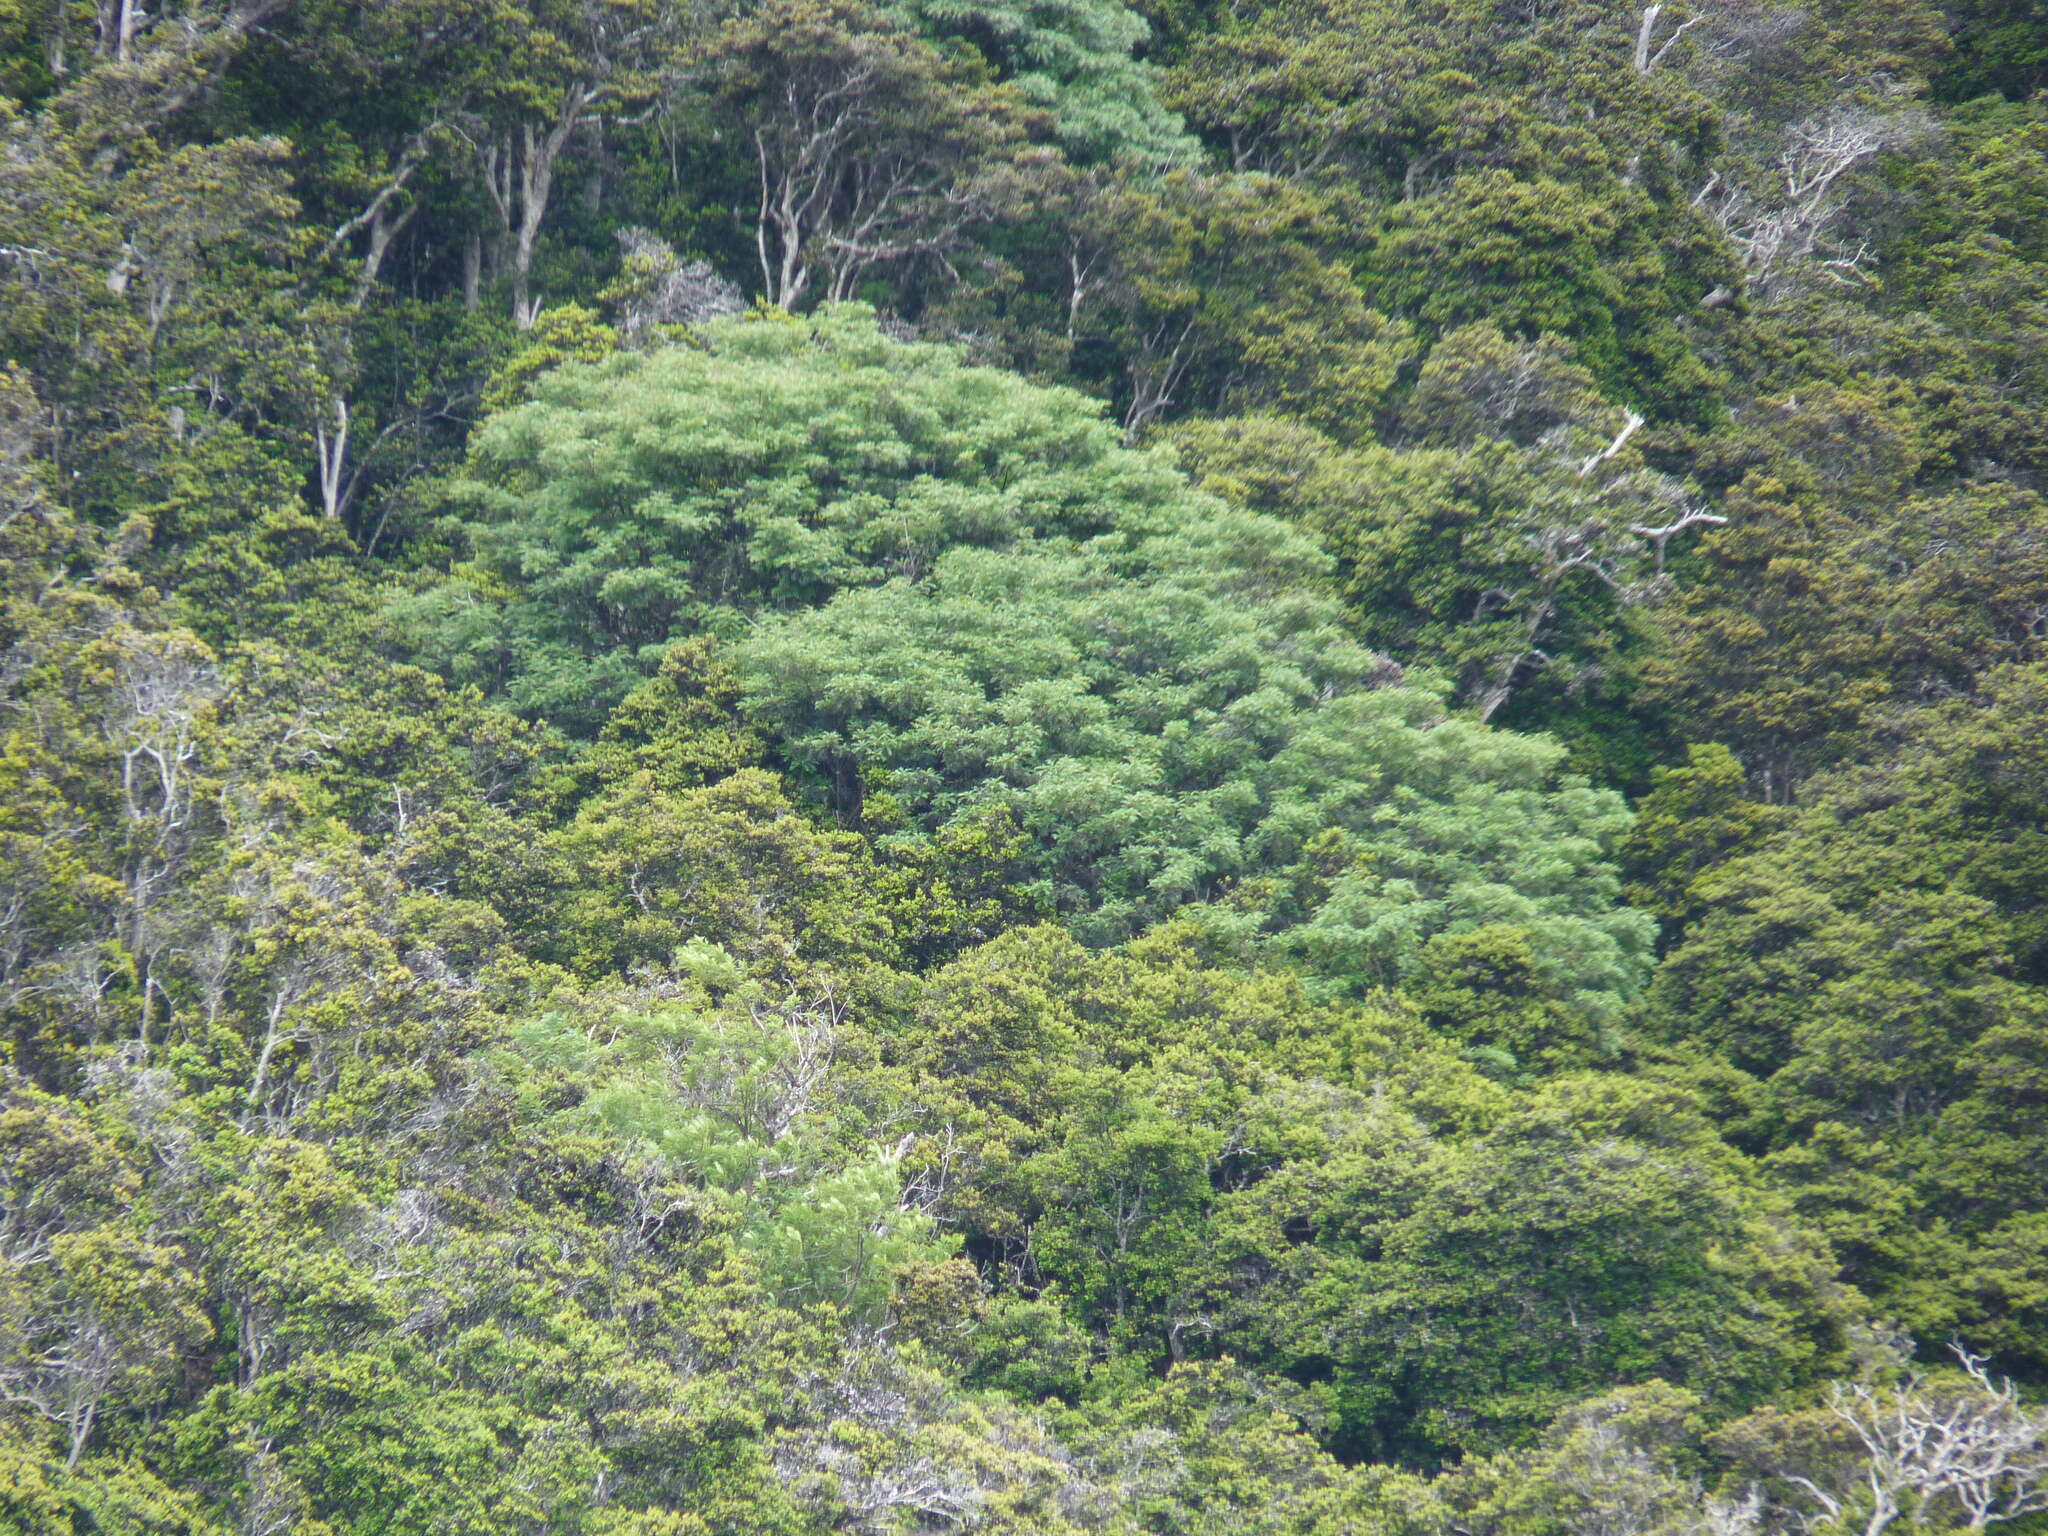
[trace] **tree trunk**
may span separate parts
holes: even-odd
[[[1634,52],[1634,67],[1637,73],[1648,73],[1652,67],[1650,49],[1656,25],[1663,8],[1662,4],[1652,4],[1644,8],[1641,14],[1640,25]]]
[[[346,399],[338,396],[333,400],[334,424],[331,431],[324,424],[315,429],[323,512],[328,521],[338,520],[341,512],[341,495],[350,429],[350,418]]]
[[[519,217],[513,239],[511,280],[513,321],[519,330],[531,329],[536,317],[531,298],[531,267],[534,248],[545,213],[546,200],[551,182],[551,168],[538,167],[539,141],[531,123],[522,123],[520,131],[521,164]]]
[[[131,62],[134,41],[144,19],[137,7],[137,0],[111,0],[99,8],[100,57],[110,56],[115,63]]]
[[[70,1447],[66,1463],[66,1471],[74,1471],[91,1436],[96,1416],[98,1401],[96,1396],[74,1421]]]

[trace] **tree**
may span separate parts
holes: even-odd
[[[199,1304],[199,1287],[174,1250],[107,1227],[53,1238],[45,1261],[51,1266],[50,1277],[29,1297],[19,1271],[6,1276],[5,1317],[0,1326],[9,1347],[0,1369],[0,1396],[36,1409],[60,1428],[67,1441],[66,1470],[76,1469],[106,1406],[142,1406],[158,1398],[179,1373],[185,1354],[210,1337],[211,1327]]]
[[[676,62],[679,14],[662,0],[540,0],[507,12],[494,10],[475,40],[486,55],[454,106],[451,122],[470,143],[479,182],[496,225],[493,263],[508,274],[514,323],[530,330],[539,314],[539,300],[531,290],[536,245],[547,220],[558,168],[577,136],[604,119],[646,108],[658,99]]]
[[[1631,904],[1659,916],[1667,943],[1675,942],[1686,926],[1711,912],[1711,904],[1695,893],[1694,884],[1728,859],[1749,850],[1787,819],[1784,810],[1747,798],[1742,764],[1725,746],[1689,747],[1685,765],[1654,770],[1651,789],[1636,805],[1636,821],[1627,846]]]
[[[1160,422],[1201,410],[1286,408],[1349,439],[1366,430],[1414,353],[1410,330],[1366,306],[1337,251],[1345,226],[1337,207],[1310,189],[1264,174],[1212,174],[1187,166],[1156,176],[1126,167],[1036,167],[983,258],[981,280],[936,309],[933,318],[995,355],[1085,379],[1120,406],[1127,440],[1135,442]]]
[[[1872,254],[1866,242],[1851,249],[1836,238],[1847,209],[1850,173],[1881,153],[1907,143],[1924,126],[1910,114],[1882,112],[1866,105],[1837,102],[1824,114],[1793,124],[1756,187],[1744,185],[1734,170],[1716,171],[1695,195],[1695,204],[1708,212],[1740,255],[1747,292],[1765,302],[1794,284],[1819,278],[1845,285],[1867,281],[1865,268]]]
[[[1455,678],[1461,699],[1487,721],[1528,691],[1579,698],[1626,670],[1638,611],[1660,603],[1676,586],[1667,561],[1693,531],[1728,521],[1698,489],[1649,468],[1634,443],[1644,418],[1602,401],[1592,378],[1553,337],[1518,344],[1483,323],[1446,335],[1427,355],[1412,394],[1388,426],[1399,447],[1344,448],[1304,426],[1266,418],[1193,425],[1175,436],[1185,463],[1203,484],[1243,504],[1293,518],[1318,532],[1339,562],[1341,586],[1368,638],[1397,655],[1444,666]]]
[[[1956,52],[1934,79],[1936,92],[1943,100],[1964,101],[1991,89],[2017,100],[2041,89],[2045,76],[2039,28],[2042,19],[2038,6],[2027,2],[2001,4],[1994,0],[1973,0],[1949,13]]]
[[[1212,510],[1167,533],[1132,532],[1095,550],[951,551],[923,580],[846,593],[803,621],[768,624],[734,653],[753,710],[789,759],[826,779],[842,814],[860,815],[862,782],[873,775],[921,823],[935,827],[994,803],[1014,806],[1055,905],[1091,940],[1113,941],[1186,902],[1222,897],[1232,881],[1285,873],[1279,887],[1251,884],[1218,917],[1357,987],[1408,974],[1428,934],[1521,915],[1538,923],[1563,966],[1558,982],[1593,997],[1627,992],[1646,929],[1615,910],[1600,850],[1621,825],[1620,806],[1555,775],[1555,748],[1447,719],[1429,694],[1391,685],[1376,658],[1341,639],[1331,608],[1297,584],[1316,570],[1313,553],[1275,521]]]
[[[1480,1138],[1434,1143],[1391,1117],[1360,1117],[1322,1159],[1248,1189],[1241,1202],[1265,1221],[1315,1233],[1314,1244],[1288,1248],[1243,1332],[1290,1370],[1334,1376],[1343,1443],[1377,1455],[1491,1450],[1520,1439],[1592,1382],[1654,1375],[1735,1405],[1823,1373],[1839,1351],[1843,1312],[1829,1301],[1828,1258],[1679,1094],[1586,1074],[1543,1085]]]
[[[2041,578],[2041,509],[2032,493],[1994,484],[1916,495],[1910,485],[1922,441],[1917,414],[1907,403],[1821,383],[1763,413],[1763,430],[1778,441],[1751,450],[1766,461],[1748,469],[1723,505],[1730,521],[1703,534],[1687,582],[1652,616],[1656,642],[1641,662],[1643,691],[1697,739],[1717,739],[1736,751],[1767,798],[1787,802],[1814,769],[1855,756],[1877,720],[1893,711],[1973,691],[1984,668],[2037,657],[2043,642],[2033,620]]]
[[[768,774],[747,768],[708,788],[667,794],[647,775],[637,775],[588,803],[561,836],[559,849],[576,881],[568,900],[574,939],[563,956],[596,973],[664,962],[686,941],[722,944],[761,969],[788,974],[802,959],[853,964],[887,954],[890,940],[878,911],[843,898],[848,888],[872,890],[876,880],[859,839],[814,828],[801,819]]]
[[[297,450],[307,446],[328,396],[322,361],[294,314],[290,267],[307,247],[288,188],[285,145],[273,139],[230,135],[208,144],[161,144],[151,137],[148,110],[120,96],[107,99],[80,83],[31,121],[0,103],[0,128],[11,145],[0,178],[9,213],[0,233],[0,349],[29,372],[48,400],[53,492],[84,516],[111,525],[145,502],[181,458],[200,455],[209,442],[255,434]]]
[[[1057,140],[1076,165],[1136,161],[1153,167],[1189,160],[1197,148],[1175,115],[1161,103],[1160,71],[1144,54],[1151,30],[1142,15],[1114,0],[1064,0],[1058,4],[963,5],[957,0],[915,0],[897,8],[913,26],[935,41],[975,49],[996,69],[998,78],[1016,84],[1025,102],[1052,115]]]
[[[1455,1523],[1479,1536],[1581,1532],[1594,1536],[1672,1536],[1687,1530],[1729,1536],[1748,1530],[1746,1502],[1733,1499],[1718,1509],[1689,1470],[1699,1456],[1702,1402],[1699,1395],[1653,1380],[1580,1401],[1560,1411],[1531,1446],[1466,1459],[1420,1488],[1388,1482],[1369,1496],[1386,1518]]]
[[[1457,177],[1440,194],[1387,209],[1373,250],[1360,263],[1360,287],[1368,302],[1394,316],[1412,319],[1440,333],[1485,320],[1521,336],[1544,332],[1571,338],[1574,355],[1613,392],[1663,414],[1696,420],[1711,412],[1719,380],[1695,354],[1678,324],[1726,274],[1725,260],[1706,231],[1682,221],[1679,237],[1653,250],[1647,236],[1659,223],[1651,193],[1624,180],[1592,191],[1551,175],[1523,178],[1493,168]]]
[[[504,689],[515,703],[583,736],[597,731],[607,710],[656,667],[671,641],[701,630],[733,634],[756,609],[812,606],[840,588],[922,573],[943,550],[960,543],[1001,547],[1033,531],[1092,536],[1123,514],[1174,503],[1182,488],[1166,465],[1118,452],[1114,433],[1080,396],[970,366],[954,350],[886,340],[867,312],[837,308],[803,321],[728,321],[706,328],[704,346],[623,356],[535,381],[533,402],[501,413],[475,440],[477,474],[454,487],[457,504],[474,509],[477,563],[399,610],[426,651],[457,677]]]
[[[1122,1423],[1097,1434],[1089,1448],[1102,1485],[1098,1498],[1113,1499],[1137,1528],[1176,1528],[1228,1536],[1267,1530],[1293,1536],[1322,1536],[1344,1529],[1355,1513],[1351,1503],[1354,1476],[1315,1442],[1309,1428],[1317,1415],[1307,1395],[1226,1362],[1192,1361],[1179,1364],[1128,1401]]]
[[[699,12],[674,0],[0,0],[0,1531],[23,1536],[1355,1536],[1924,1536],[2046,1521],[2048,1158],[2048,117],[2024,0],[779,0]],[[1960,1349],[1919,1361],[1873,1315]]]
[[[1258,163],[1296,175],[1345,176],[1374,193],[1416,200],[1470,172],[1504,168],[1520,176],[1563,173],[1586,185],[1629,174],[1664,195],[1675,189],[1675,173],[1714,143],[1712,107],[1682,81],[1627,67],[1639,29],[1634,14],[1587,2],[1522,13],[1462,0],[1426,6],[1388,4],[1383,0],[1286,0],[1228,25],[1210,25],[1183,50],[1172,73],[1175,103],[1241,168]]]
[[[2048,1421],[2022,1404],[2011,1382],[1992,1377],[1983,1358],[1955,1345],[1961,1371],[1944,1380],[1907,1366],[1891,1381],[1863,1378],[1833,1383],[1808,1445],[1767,1415],[1737,1423],[1720,1434],[1722,1447],[1737,1454],[1741,1471],[1760,1480],[1771,1496],[1771,1512],[1794,1529],[1855,1528],[1876,1536],[1896,1525],[1946,1523],[1974,1532],[2048,1509]],[[1825,1455],[1830,1438],[1841,1442],[1848,1455]]]
[[[855,0],[778,0],[757,13],[729,21],[708,46],[709,105],[716,122],[753,145],[759,179],[755,242],[766,300],[793,312],[813,297],[839,302],[856,297],[869,272],[918,261],[943,265],[974,227],[994,217],[993,176],[1025,150],[1035,125],[1015,89],[992,86],[973,66],[948,58]]]
[[[177,1248],[156,1241],[133,1203],[141,1182],[133,1167],[65,1102],[14,1082],[0,1117],[0,1176],[9,1214],[0,1230],[0,1400],[28,1407],[54,1423],[65,1439],[67,1471],[77,1468],[106,1408],[149,1406],[176,1379],[185,1355],[211,1335],[211,1326],[199,1306],[198,1285]]]
[[[1222,146],[1234,171],[1261,171],[1297,180],[1340,171],[1370,176],[1377,169],[1383,142],[1398,135],[1406,100],[1450,46],[1446,28],[1432,25],[1412,8],[1357,5],[1287,4],[1263,8],[1243,26],[1209,30],[1188,48],[1170,75],[1171,98],[1197,129]],[[1402,180],[1407,191],[1443,157],[1418,156]]]
[[[1919,1333],[1951,1333],[2010,1352],[2028,1348],[2004,1319],[2024,1310],[2038,1194],[2021,1173],[2044,1080],[2027,1038],[2041,1016],[2042,926],[2032,871],[2041,859],[2037,754],[2019,720],[2035,707],[2037,667],[1992,675],[1986,704],[1955,702],[1910,718],[1882,761],[1816,779],[1805,807],[1691,884],[1691,902],[1703,910],[1652,981],[1652,1011],[1661,1029],[1712,1049],[1763,1080],[1753,1134],[1814,1221],[1830,1232],[1847,1274]],[[1978,781],[1975,766],[2008,755],[1997,789]]]

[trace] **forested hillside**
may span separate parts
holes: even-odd
[[[0,0],[0,1533],[47,1536],[1911,1536],[2048,1524],[2048,9],[2033,0]]]

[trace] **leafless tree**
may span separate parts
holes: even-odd
[[[1916,1368],[1890,1388],[1865,1381],[1837,1383],[1830,1392],[1827,1412],[1847,1430],[1862,1453],[1854,1476],[1829,1478],[1791,1469],[1780,1474],[1793,1495],[1776,1510],[1801,1532],[1860,1527],[1863,1536],[1879,1536],[1898,1521],[1956,1523],[1971,1531],[2048,1510],[2048,1412],[2023,1405],[2011,1381],[1990,1376],[1986,1361],[1960,1345],[1952,1345],[1965,1377],[1964,1383],[1937,1383]]]
[[[1697,1516],[1683,1526],[1680,1536],[1755,1536],[1763,1529],[1765,1506],[1761,1493],[1753,1487],[1730,1498],[1707,1497],[1702,1500]]]
[[[1839,102],[1826,111],[1792,124],[1761,176],[1752,179],[1729,167],[1715,172],[1694,196],[1692,204],[1713,219],[1738,251],[1750,293],[1765,299],[1813,275],[1845,286],[1865,283],[1871,252],[1866,242],[1849,245],[1838,238],[1848,209],[1848,175],[1883,151],[1902,145],[1923,129],[1920,117],[1907,110],[1884,110],[1859,102]]]
[[[1814,24],[1814,14],[1809,8],[1781,0],[1699,0],[1689,8],[1700,24],[1687,34],[1691,45],[1670,60],[1698,87],[1728,105],[1771,77],[1780,51],[1790,47]]]
[[[658,327],[670,325],[695,326],[744,310],[746,301],[738,287],[717,274],[706,261],[684,261],[667,242],[643,228],[627,227],[614,232],[625,258],[618,328],[622,340],[628,347],[640,345]]]

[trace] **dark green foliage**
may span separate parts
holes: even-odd
[[[1743,1129],[1795,1178],[1812,1212],[1823,1213],[1853,1276],[1916,1329],[1940,1333],[1964,1323],[1994,1331],[2004,1352],[2030,1351],[2012,1325],[2037,1221],[2023,1174],[2023,1125],[2039,1112],[2038,1044],[2045,1019],[2042,890],[2045,818],[2038,742],[2043,678],[2033,667],[1993,673],[1981,703],[1953,702],[1907,723],[1900,740],[1876,762],[1828,775],[1776,834],[1723,843],[1718,862],[1690,882],[1686,898],[1699,915],[1658,976],[1653,1007],[1667,1026],[1716,1045],[1764,1081],[1754,1122]]]
[[[2038,5],[1887,0],[1157,0],[742,0],[0,0],[0,1536],[1928,1536],[2040,1525],[2048,1464],[2048,126]]]
[[[1944,99],[1962,101],[1992,91],[2020,101],[2048,87],[2048,15],[2035,0],[1970,0],[1947,8],[1955,55],[1934,78],[1935,89]]]

